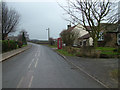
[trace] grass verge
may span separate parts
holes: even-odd
[[[119,79],[117,78],[120,77],[119,73],[120,75],[120,73],[117,72],[120,72],[120,70],[116,69],[114,71],[113,69],[110,73],[111,77],[115,79]],[[118,75],[119,75],[119,76],[118,77]]]
[[[47,45],[52,48],[57,48],[57,45]]]
[[[114,52],[114,50],[117,48],[107,47],[98,47],[95,49],[101,51],[101,54],[110,55],[118,55],[119,53],[118,52]]]
[[[62,49],[57,49],[56,51],[60,53],[65,56],[76,56],[73,54],[71,54],[66,51]]]

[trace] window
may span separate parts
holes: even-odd
[[[98,41],[103,41],[104,39],[104,37],[103,32],[100,32],[99,35],[100,39],[99,37]]]
[[[120,34],[118,36],[120,39]]]
[[[86,46],[86,41],[83,41],[83,46]]]
[[[80,40],[80,45],[82,45],[82,42]]]

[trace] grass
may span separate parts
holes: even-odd
[[[57,45],[53,45],[47,44],[40,44],[42,45],[49,46],[51,48],[57,48]]]
[[[116,52],[101,52],[101,54],[113,55],[118,55],[120,53]]]
[[[26,45],[22,45],[22,47],[28,46]]]
[[[111,51],[115,50],[115,48],[109,47],[97,47],[96,50],[107,51]]]
[[[57,45],[47,45],[52,48],[57,48]]]
[[[57,49],[56,51],[66,56],[76,56],[73,54],[71,54],[66,51],[62,49]]]
[[[110,73],[111,77],[117,79],[118,77],[118,72],[120,72],[120,71],[117,70],[119,69],[114,69],[116,70],[112,70]]]
[[[101,51],[101,54],[112,55],[118,55],[118,52],[114,52],[114,50],[117,48],[107,47],[98,47],[95,49]]]

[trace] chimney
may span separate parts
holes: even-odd
[[[72,25],[67,25],[67,29],[69,29],[71,26]]]

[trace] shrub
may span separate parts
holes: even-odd
[[[8,42],[10,46],[11,51],[12,50],[17,48],[17,45],[15,41],[11,40]]]
[[[11,40],[3,40],[2,43],[2,52],[4,52],[12,50],[17,48],[17,45],[15,41]]]
[[[21,48],[23,44],[22,41],[18,41],[17,43],[19,48]]]
[[[9,41],[6,40],[2,41],[2,52],[5,52],[9,50],[8,43],[8,42]]]
[[[101,53],[100,51],[96,50],[92,47],[84,47],[80,49],[80,53],[77,54],[77,56],[90,57],[95,58],[99,58]]]
[[[78,50],[73,47],[67,46],[62,48],[69,53],[74,54],[78,52]]]
[[[120,55],[120,48],[118,48],[118,52]]]

